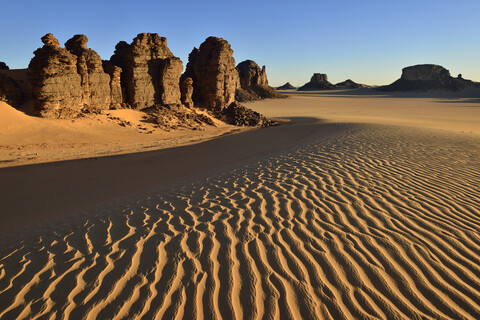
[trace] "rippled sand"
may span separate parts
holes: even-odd
[[[378,125],[350,124],[317,124],[329,128],[330,134],[314,134],[295,146],[254,158],[205,178],[180,182],[173,186],[101,206],[67,219],[57,219],[20,233],[2,233],[0,253],[0,319],[171,319],[175,318],[234,319],[286,318],[323,319],[480,319],[480,139],[477,135]]]

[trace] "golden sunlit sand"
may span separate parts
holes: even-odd
[[[318,93],[296,94],[284,100],[268,100],[246,104],[269,117],[293,120],[290,124],[232,135],[182,148],[121,156],[0,169],[1,218],[0,279],[0,319],[261,319],[479,319],[480,312],[480,104],[470,99],[402,97]],[[24,137],[22,144],[28,146],[28,130],[48,123],[43,119],[33,119],[0,105],[9,123],[19,123],[11,132]],[[12,142],[2,140],[2,158],[9,160]],[[106,137],[91,148],[102,144],[106,153],[117,153]],[[72,157],[98,156],[93,150]],[[68,148],[54,145],[55,153]]]

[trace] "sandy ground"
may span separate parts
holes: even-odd
[[[138,154],[0,169],[1,214],[0,257],[0,319],[203,319],[303,318],[309,319],[480,319],[480,147],[478,103],[457,101],[446,103],[430,98],[400,98],[321,94],[308,94],[281,100],[256,102],[247,105],[270,116],[282,118],[294,117],[294,124],[227,136],[191,146]]]
[[[5,167],[103,156],[110,155],[140,152],[163,149],[200,142],[225,134],[242,130],[236,127],[227,125],[217,120],[215,126],[203,125],[194,131],[181,128],[167,131],[146,120],[143,112],[132,110],[110,110],[98,115],[86,115],[85,117],[72,120],[45,119],[29,116],[13,108],[4,102],[0,102],[0,168]]]

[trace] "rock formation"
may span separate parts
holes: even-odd
[[[0,60],[0,70],[9,70],[9,68],[6,64],[5,62],[1,62]]]
[[[192,78],[188,77],[182,81],[182,82],[180,86],[181,96],[181,100],[182,104],[191,109],[194,105],[192,97],[193,93],[193,82]]]
[[[298,89],[298,91],[305,91],[324,90],[328,90],[333,89],[336,87],[334,85],[329,82],[326,74],[315,73],[311,78],[310,82],[307,83]]]
[[[237,68],[239,75],[240,87],[236,91],[236,100],[241,102],[246,101],[258,100],[266,98],[276,98],[280,96],[275,90],[268,86],[266,70],[265,65],[261,68],[253,60],[247,60],[238,64],[236,68]]]
[[[193,93],[193,100],[196,107],[204,107],[213,110],[221,110],[235,101],[235,92],[239,85],[238,71],[235,67],[235,61],[233,57],[233,51],[227,41],[221,38],[215,37],[209,37],[202,43],[198,49],[194,48],[190,54],[189,59],[183,79],[188,77],[192,78],[194,90]]]
[[[72,118],[85,111],[97,111],[109,108],[112,104],[121,102],[122,98],[116,94],[116,98],[112,101],[111,77],[104,71],[101,58],[94,50],[87,48],[88,37],[81,35],[76,35],[65,43],[66,48],[60,47],[58,40],[50,33],[41,38],[44,46],[35,51],[34,56],[29,65],[28,72],[31,80],[33,100],[34,113],[43,117],[62,118]]]
[[[56,118],[71,117],[79,114],[84,106],[82,83],[81,75],[77,72],[77,57],[66,49],[61,47],[57,39],[52,34],[48,34],[41,38],[44,46],[36,50],[32,59],[29,65],[29,72],[32,84],[34,109],[37,114],[46,117],[52,117]]]
[[[4,101],[8,103],[12,106],[17,108],[21,106],[24,100],[24,95],[22,90],[18,83],[12,78],[6,74],[0,73],[0,101]]]
[[[111,80],[109,74],[105,73],[103,67],[101,57],[93,50],[87,48],[88,38],[84,35],[76,35],[65,43],[65,48],[77,57],[77,71],[81,78],[82,98],[86,109],[93,111],[109,108],[112,102],[112,97],[110,84]],[[121,96],[119,100],[114,103],[121,103]]]
[[[342,89],[356,89],[365,88],[369,88],[370,86],[362,84],[357,83],[351,80],[352,79],[346,79],[348,80],[335,84],[335,88]]]
[[[122,68],[122,72],[121,81],[126,93],[126,100],[134,109],[140,109],[156,105],[180,104],[180,94],[179,81],[183,67],[181,60],[173,55],[167,46],[167,39],[155,33],[141,33],[134,38],[132,43],[128,44],[123,41],[118,43],[116,47],[115,52],[110,61],[115,65]]]
[[[109,85],[110,89],[111,101],[112,107],[117,108],[124,106],[123,99],[124,93],[123,95],[123,90],[121,84],[121,75],[122,69],[119,67],[114,65],[108,61],[102,61],[102,65],[104,70],[110,77]]]
[[[276,88],[278,90],[287,90],[296,89],[296,87],[295,87],[288,82],[283,85]]]
[[[423,65],[418,65],[407,67],[402,70],[401,78],[388,86],[380,87],[379,90],[386,91],[410,91],[441,90],[458,91],[470,87],[474,87],[479,85],[469,80],[466,80],[460,77],[455,78],[451,77],[450,72],[441,66],[430,64],[425,64]]]

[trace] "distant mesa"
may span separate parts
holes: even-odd
[[[296,89],[296,87],[295,87],[288,82],[283,85],[276,88],[278,90],[287,90]]]
[[[322,90],[326,90],[335,89],[335,86],[331,83],[329,82],[326,74],[314,73],[309,82],[299,88],[298,87],[298,91],[309,91]]]
[[[258,100],[268,98],[279,98],[281,95],[268,85],[268,81],[266,72],[266,68],[264,65],[261,69],[257,63],[251,60],[245,60],[237,65],[236,69],[238,69],[240,86],[236,89],[236,100],[241,102]]]
[[[438,90],[459,91],[471,87],[478,87],[478,84],[472,81],[463,79],[461,75],[456,78],[451,77],[450,72],[442,66],[430,64],[423,64],[421,65],[410,66],[403,69],[402,72],[401,78],[387,86],[379,87],[378,90],[385,91],[417,91]]]
[[[358,89],[367,88],[371,88],[371,86],[363,84],[360,84],[355,82],[350,79],[346,79],[348,80],[335,84],[335,88],[340,89]]]
[[[9,70],[9,68],[6,64],[5,62],[1,62],[0,60],[0,70]]]

